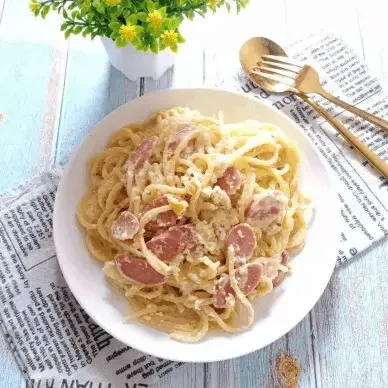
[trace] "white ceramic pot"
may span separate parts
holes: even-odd
[[[144,52],[138,51],[129,43],[126,47],[122,48],[117,47],[114,41],[106,37],[102,37],[101,39],[110,61],[111,65],[124,74],[129,79],[133,81],[141,77],[150,77],[156,80],[160,78],[169,67],[173,66],[176,57],[177,56],[167,49],[157,54],[154,54],[150,52]]]

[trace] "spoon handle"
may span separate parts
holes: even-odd
[[[354,135],[337,119],[334,117],[319,104],[315,102],[312,98],[304,94],[300,93],[299,97],[309,104],[321,115],[352,145],[382,174],[386,178],[388,178],[388,164],[372,151]]]
[[[388,131],[388,121],[371,114],[363,110],[349,104],[339,99],[326,91],[326,90],[322,89],[319,93],[320,95],[333,103],[354,114],[387,131]]]

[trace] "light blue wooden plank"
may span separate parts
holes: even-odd
[[[0,112],[1,116],[0,125],[0,161],[3,173],[0,182],[0,193],[7,191],[13,187],[22,183],[32,174],[37,172],[39,166],[44,168],[50,161],[52,142],[56,129],[58,114],[62,92],[64,71],[66,64],[66,44],[55,39],[52,34],[42,42],[37,27],[37,22],[30,12],[25,1],[18,0],[0,0]],[[0,388],[14,388],[25,385],[25,381],[9,347],[1,334],[0,337]]]
[[[315,341],[316,355],[320,368],[321,386],[333,388],[386,387],[388,380],[388,366],[387,359],[388,349],[387,322],[388,300],[388,284],[386,280],[385,264],[387,257],[387,239],[377,247],[370,249],[366,254],[354,259],[348,264],[338,269],[333,276],[328,289],[323,296],[313,311],[314,324],[317,328]]]
[[[289,333],[265,348],[251,354],[236,359],[223,362],[208,364],[206,366],[206,386],[210,388],[226,387],[237,388],[276,387],[286,386],[287,382],[291,388],[294,375],[292,371],[299,370],[297,377],[294,381],[301,387],[315,387],[315,376],[311,336],[305,334],[310,332],[310,319],[307,317]],[[282,368],[283,373],[278,373],[279,361],[282,354],[287,357],[286,364],[288,368]]]
[[[297,382],[299,387],[315,387],[315,375],[313,359],[312,344],[310,333],[310,320],[308,315],[303,321],[287,334],[269,346],[261,350],[240,359],[240,387],[271,387],[292,385],[293,381]],[[279,363],[280,359],[283,354],[287,358],[286,363]],[[279,365],[283,365],[282,371],[279,371]],[[293,374],[296,370],[300,370],[297,375]],[[286,364],[290,369],[284,367]]]
[[[12,352],[5,339],[2,333],[0,331],[0,388],[18,388],[24,383],[24,378],[16,362]]]
[[[137,95],[137,84],[128,80],[119,72],[109,65],[108,59],[102,47],[94,47],[101,42],[91,42],[85,41],[77,45],[78,41],[70,43],[67,72],[60,124],[57,143],[56,163],[64,165],[75,148],[90,129],[107,114],[116,108]]]
[[[209,388],[205,384],[204,369],[203,364],[188,363],[181,366],[176,370],[164,377],[155,384],[148,388]]]
[[[3,118],[0,124],[1,137],[0,142],[0,165],[7,166],[7,179],[0,179],[0,192],[4,192],[26,180],[40,158],[43,122],[45,112],[52,65],[52,48],[48,46],[32,46],[26,43],[11,44],[0,40],[0,86],[0,107]],[[35,64],[33,72],[27,64]]]

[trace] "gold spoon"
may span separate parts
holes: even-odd
[[[288,57],[283,49],[274,42],[266,38],[255,37],[250,39],[244,43],[240,50],[240,63],[245,73],[250,80],[266,91],[272,93],[280,93],[289,92],[297,95],[303,100],[309,104],[321,115],[353,146],[386,178],[388,178],[388,164],[383,161],[379,156],[372,151],[354,135],[337,119],[330,114],[326,109],[316,102],[310,97],[294,87],[282,83],[274,80],[265,79],[254,73],[252,69],[257,68],[257,63],[261,60],[263,55],[274,55]]]

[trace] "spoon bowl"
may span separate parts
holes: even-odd
[[[287,55],[283,48],[268,38],[260,37],[254,37],[244,43],[240,50],[239,56],[241,65],[245,73],[251,81],[266,91],[274,93],[282,93],[286,92],[297,93],[297,90],[292,87],[276,81],[263,79],[263,78],[253,73],[253,69],[257,67],[257,63],[261,60],[263,55],[275,55],[287,57]]]

